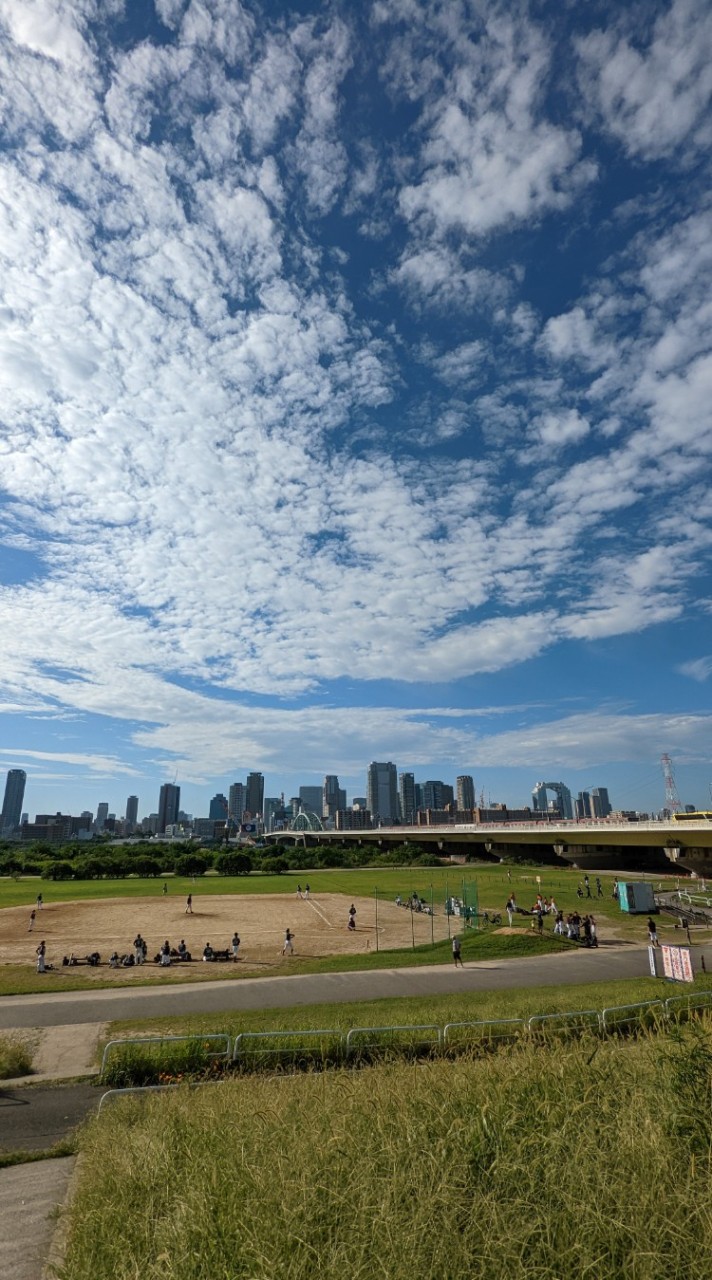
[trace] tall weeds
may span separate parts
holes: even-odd
[[[492,1058],[415,1064],[391,1063],[372,1069],[270,1080],[244,1078],[207,1090],[119,1103],[104,1110],[87,1132],[81,1185],[74,1205],[65,1280],[363,1280],[449,1280],[481,1276],[491,1280],[613,1280],[707,1280],[712,1271],[712,1203],[707,1120],[697,1125],[696,1099],[709,1109],[712,1026],[683,1029],[669,1042],[657,1037],[617,1043],[588,1039],[545,1046],[526,1044]]]

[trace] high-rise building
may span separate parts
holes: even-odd
[[[612,813],[612,807],[610,803],[608,791],[606,787],[597,787],[592,789],[591,793],[594,815],[595,817],[606,818]]]
[[[421,784],[421,807],[426,810],[428,809],[442,811],[449,805],[454,805],[454,792],[452,786],[436,779]]]
[[[398,822],[398,794],[396,765],[391,762],[371,762],[368,767],[367,776],[367,806],[374,822],[390,825]]]
[[[137,823],[138,813],[138,805],[139,801],[137,796],[133,795],[127,798],[125,814],[125,821],[130,827],[134,827]]]
[[[261,772],[252,772],[247,775],[245,803],[245,810],[254,818],[261,818],[263,813],[264,793],[264,778]]]
[[[300,786],[299,791],[299,799],[302,809],[308,813],[313,813],[319,816],[322,816],[323,791],[322,787],[314,786]]]
[[[456,778],[457,800],[457,807],[458,811],[474,810],[475,806],[475,796],[474,781],[472,775],[461,775]]]
[[[593,814],[591,798],[591,794],[587,791],[583,791],[578,793],[575,803],[575,816],[577,820],[583,820],[591,818]]]
[[[400,820],[407,825],[414,825],[416,811],[415,782],[413,773],[405,772],[400,774],[399,781],[399,792]]]
[[[1,830],[12,830],[20,825],[27,773],[21,769],[10,769],[7,775],[0,825]]]
[[[174,784],[163,784],[160,789],[158,813],[157,818],[157,834],[164,834],[167,826],[172,826],[177,824],[180,801],[180,787]]]
[[[246,807],[245,796],[245,785],[240,782],[235,782],[229,786],[228,801],[228,816],[238,824],[242,822],[243,813]]]
[[[96,820],[96,827],[97,831],[103,831],[106,827],[109,811],[109,806],[107,802],[102,802],[98,804]]]
[[[286,816],[283,797],[265,797],[263,808],[263,819],[265,830],[270,832],[283,827]]]
[[[325,818],[335,818],[336,813],[346,808],[346,791],[339,787],[338,775],[325,775],[322,792],[322,805],[321,816]]]
[[[228,800],[222,793],[218,793],[210,800],[209,814],[209,818],[215,821],[224,820],[228,818]]]

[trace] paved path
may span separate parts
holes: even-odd
[[[457,970],[448,965],[309,975],[292,974],[284,977],[243,979],[175,985],[162,989],[155,987],[93,991],[51,995],[7,996],[0,999],[0,1029],[52,1026],[152,1018],[307,1005],[329,1002],[344,1003],[391,997],[432,996],[468,991],[488,991],[642,977],[649,974],[647,946],[607,944],[598,949],[556,953],[540,957],[469,963]],[[699,948],[695,949],[695,969],[699,967]],[[712,955],[708,955],[708,968],[712,968]]]
[[[0,1170],[0,1280],[40,1280],[54,1240],[57,1223],[54,1219],[54,1212],[65,1200],[76,1158],[70,1157],[39,1162]]]

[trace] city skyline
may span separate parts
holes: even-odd
[[[495,808],[545,810],[554,805],[566,819],[606,818],[615,812],[636,810],[610,801],[609,788],[600,781],[574,793],[563,780],[536,781],[527,800],[488,796],[471,775],[459,775],[452,780],[415,777],[412,772],[399,769],[396,762],[371,762],[365,770],[365,796],[358,791],[358,782],[352,793],[342,786],[337,775],[325,774],[321,785],[300,784],[296,792],[268,796],[265,775],[252,771],[246,782],[237,780],[229,785],[228,795],[216,791],[205,803],[205,813],[181,803],[181,788],[175,783],[162,783],[155,809],[148,803],[144,810],[139,796],[131,794],[113,810],[110,802],[101,801],[94,810],[81,809],[82,818],[92,817],[95,830],[102,830],[108,818],[134,826],[153,819],[152,830],[162,833],[170,826],[179,823],[181,813],[202,821],[230,819],[237,826],[243,819],[264,816],[284,806],[294,814],[300,810],[333,820],[338,810],[367,809],[374,819],[386,825],[394,820],[409,825],[419,810],[459,810]],[[3,811],[19,816],[20,806],[31,815],[31,807],[22,803],[26,779],[23,770],[9,770],[6,776]],[[678,808],[711,808],[677,794]],[[79,816],[79,809],[70,810],[65,803],[47,815]],[[668,789],[664,802],[648,811],[655,816],[669,805],[671,797]],[[666,760],[666,785],[675,780],[671,761]],[[248,799],[259,808],[248,809]]]
[[[335,775],[350,794],[363,794],[369,759],[450,784],[466,773],[491,800],[526,806],[537,779],[561,780],[574,796],[605,784],[617,807],[657,812],[666,802],[659,757],[670,754],[683,803],[712,804],[712,499],[712,207],[709,200],[712,13],[704,0],[653,0],[641,6],[429,0],[302,1],[292,10],[273,0],[149,0],[104,6],[4,0],[0,21],[0,619],[0,768],[26,771],[28,802],[40,813],[146,801],[174,778],[185,810],[206,815],[211,796],[260,771],[271,799]]]

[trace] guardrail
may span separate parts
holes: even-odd
[[[167,1043],[182,1043],[220,1041],[224,1043],[224,1050],[207,1053],[209,1057],[222,1057],[229,1058],[230,1052],[231,1037],[226,1033],[207,1033],[209,1034],[168,1036],[143,1037],[109,1041],[104,1048],[101,1065],[101,1074],[105,1071],[107,1060],[111,1051],[117,1048],[140,1045],[161,1045]]]
[[[103,1050],[101,1069],[103,1073],[111,1051],[129,1046],[159,1046],[166,1043],[219,1042],[224,1047],[209,1054],[246,1067],[263,1064],[271,1058],[301,1062],[353,1063],[389,1054],[425,1054],[499,1048],[503,1045],[590,1032],[602,1035],[660,1029],[668,1022],[679,1022],[696,1013],[712,1012],[712,990],[704,990],[658,1000],[608,1007],[600,1011],[590,1009],[535,1015],[527,1019],[517,1018],[454,1022],[444,1024],[399,1024],[351,1028],[346,1032],[331,1028],[239,1033],[232,1042],[228,1033],[211,1033],[207,1035],[146,1037],[109,1041]],[[172,1083],[110,1090],[105,1096],[180,1087]]]
[[[235,1037],[232,1054],[232,1061],[246,1064],[251,1060],[259,1059],[263,1061],[270,1056],[286,1057],[296,1055],[303,1058],[324,1058],[328,1056],[324,1051],[325,1047],[339,1058],[343,1056],[345,1037],[344,1033],[336,1029],[292,1030],[261,1032],[243,1032]],[[264,1047],[259,1047],[258,1042],[264,1042],[277,1041],[271,1045],[264,1043]],[[320,1040],[316,1046],[311,1043],[317,1036]],[[290,1042],[284,1045],[285,1040]]]
[[[422,1024],[420,1025],[401,1025],[351,1028],[346,1035],[346,1056],[347,1060],[356,1054],[376,1049],[382,1052],[390,1050],[418,1052],[428,1051],[441,1046],[443,1031],[437,1024]],[[358,1043],[358,1037],[371,1037]],[[425,1033],[436,1033],[429,1040]],[[404,1043],[402,1036],[410,1037]]]

